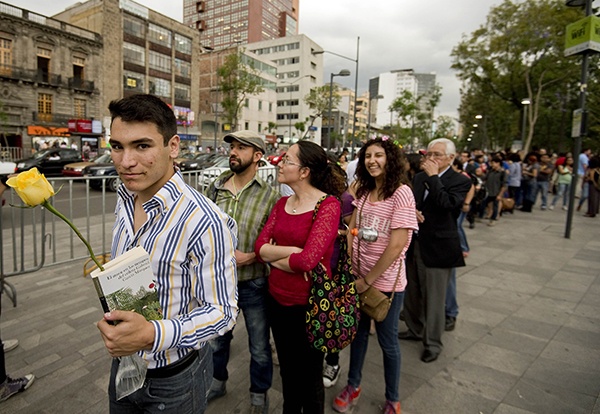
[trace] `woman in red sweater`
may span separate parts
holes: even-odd
[[[258,260],[270,263],[268,313],[279,360],[282,380],[284,404],[283,414],[300,413],[324,413],[324,390],[322,378],[323,353],[315,349],[308,341],[306,329],[306,315],[311,284],[310,272],[320,261],[331,275],[331,258],[340,220],[340,202],[334,197],[326,197],[320,205],[317,216],[313,221],[314,207],[320,199],[328,195],[340,196],[346,189],[345,174],[337,164],[328,161],[325,151],[318,145],[308,141],[300,141],[292,146],[279,164],[278,182],[288,184],[294,191],[293,195],[281,198],[274,207],[266,224],[256,242],[255,249]]]

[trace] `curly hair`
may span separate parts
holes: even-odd
[[[386,163],[384,169],[384,182],[380,192],[384,199],[391,197],[399,186],[409,183],[405,170],[405,157],[399,147],[389,140],[382,140],[380,137],[367,142],[361,149],[359,153],[359,159],[356,170],[356,194],[358,199],[376,188],[376,181],[369,173],[365,165],[366,150],[371,146],[377,145],[384,149],[386,156]]]
[[[309,168],[310,172],[309,181],[312,186],[328,194],[340,197],[347,188],[346,175],[342,168],[334,161],[329,161],[328,156],[322,147],[310,141],[300,140],[294,145],[298,145],[298,157],[302,166]]]

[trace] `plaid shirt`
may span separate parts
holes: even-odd
[[[157,289],[164,319],[151,321],[155,328],[155,337],[152,350],[139,352],[149,363],[148,368],[159,368],[173,363],[182,358],[193,349],[199,349],[207,345],[208,341],[224,334],[234,327],[237,315],[237,285],[235,259],[236,233],[235,222],[205,197],[185,183],[180,173],[176,172],[166,184],[149,200],[142,205],[147,217],[146,222],[134,233],[134,206],[135,194],[128,191],[123,185],[119,186],[111,255],[115,258],[136,246],[142,246],[150,255],[152,269],[157,279]]]
[[[206,195],[238,223],[238,245],[237,249],[245,253],[254,252],[255,241],[266,222],[274,205],[280,197],[279,193],[257,175],[235,196],[223,186],[233,174],[231,171],[226,171],[217,178],[206,190]],[[245,281],[268,276],[269,272],[268,266],[262,263],[257,262],[250,265],[238,267],[238,281]]]

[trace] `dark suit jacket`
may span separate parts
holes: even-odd
[[[464,266],[465,264],[461,249],[457,228],[457,219],[466,196],[471,186],[471,180],[450,168],[441,176],[429,176],[424,172],[417,173],[413,181],[413,189],[417,210],[421,211],[425,218],[424,222],[420,223],[417,237],[423,261],[426,267],[441,268],[450,268]],[[427,198],[423,200],[426,188],[429,192]]]

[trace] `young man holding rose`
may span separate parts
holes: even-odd
[[[233,329],[237,315],[236,234],[236,223],[208,199],[186,184],[172,163],[180,151],[175,114],[163,101],[153,95],[134,95],[111,103],[111,156],[123,185],[119,188],[111,254],[113,258],[138,245],[143,247],[150,255],[164,320],[147,321],[142,315],[127,311],[115,311],[105,314],[98,326],[108,352],[114,357],[109,385],[110,413],[203,413],[206,406],[206,394],[212,379],[212,356],[207,342]],[[117,401],[115,383],[120,357],[137,353],[149,363],[144,387]]]

